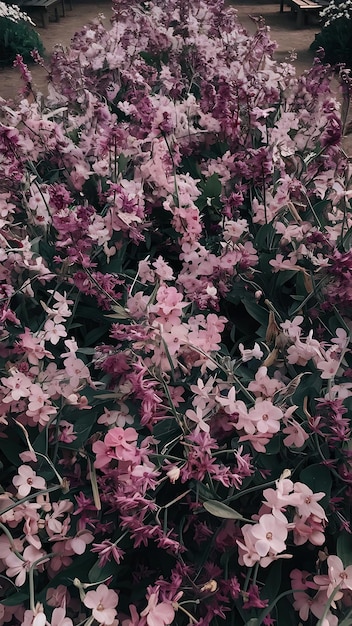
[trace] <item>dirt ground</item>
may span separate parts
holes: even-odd
[[[256,26],[251,17],[263,16],[271,32],[271,37],[279,45],[274,57],[279,61],[285,61],[294,50],[297,59],[293,62],[298,75],[302,73],[312,65],[313,55],[309,50],[309,46],[320,29],[317,18],[311,15],[307,24],[301,29],[297,29],[296,16],[286,6],[280,14],[280,0],[275,3],[270,0],[264,0],[260,3],[256,0],[231,0],[231,4],[237,9],[240,21],[249,33],[254,33]],[[110,0],[72,0],[72,11],[67,7],[66,16],[61,18],[59,22],[50,22],[48,29],[38,28],[48,57],[55,44],[59,43],[64,46],[68,46],[72,37],[76,31],[100,14],[104,15],[108,24],[112,13]],[[0,96],[6,99],[17,99],[21,83],[18,70],[11,68],[0,68]],[[34,84],[41,93],[46,93],[47,73],[43,68],[35,66],[31,68]],[[345,148],[352,155],[352,136],[350,135],[344,142]],[[338,87],[337,82],[334,87],[338,96]]]

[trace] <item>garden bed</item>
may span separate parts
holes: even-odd
[[[1,104],[1,232],[2,276],[0,380],[2,491],[0,498],[0,556],[4,580],[0,618],[13,626],[118,626],[189,626],[297,624],[299,619],[313,626],[347,626],[351,620],[350,463],[351,357],[351,248],[350,165],[342,150],[339,105],[330,90],[333,69],[317,63],[298,78],[292,65],[273,60],[275,47],[262,20],[252,36],[241,26],[234,9],[199,0],[187,8],[178,2],[138,4],[115,2],[112,29],[99,20],[79,30],[68,49],[56,48],[51,61],[49,98],[37,98],[27,66],[17,59],[30,98],[17,105]]]

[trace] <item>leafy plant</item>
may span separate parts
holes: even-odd
[[[9,5],[0,1],[0,63],[5,64],[11,64],[15,59],[17,54],[21,55],[26,63],[32,61],[31,52],[36,49],[39,54],[43,54],[44,48],[40,36],[33,28],[34,24],[26,14],[19,10],[16,5]]]
[[[320,33],[317,34],[310,47],[315,51],[321,48],[324,50],[324,62],[332,64],[345,64],[348,68],[352,68],[352,36],[351,31],[352,9],[352,4],[350,0],[340,2],[336,1],[331,2],[321,11],[320,15],[323,25]]]

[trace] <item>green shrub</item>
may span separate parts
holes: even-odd
[[[41,55],[44,51],[44,47],[39,35],[33,28],[34,24],[27,15],[22,12],[14,5],[10,5],[0,2],[0,61],[1,65],[10,64],[14,61],[16,54],[21,54],[25,62],[32,61],[30,53],[36,48]]]
[[[352,68],[352,20],[344,16],[334,20],[323,27],[320,33],[316,35],[315,39],[310,46],[311,50],[315,51],[319,48],[324,48],[324,62],[331,64],[344,63],[347,67]]]

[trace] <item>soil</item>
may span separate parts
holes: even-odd
[[[232,0],[232,4],[238,11],[239,20],[249,33],[254,33],[256,29],[255,18],[262,16],[270,29],[272,40],[277,41],[278,47],[275,53],[275,57],[279,62],[290,61],[295,67],[298,75],[311,67],[314,56],[308,48],[320,29],[318,17],[310,14],[307,22],[302,29],[297,28],[296,15],[285,5],[284,12],[280,13],[280,0],[275,3],[270,0],[264,0],[260,3],[256,0]],[[60,18],[59,22],[51,21],[46,29],[38,27],[48,59],[53,48],[57,44],[68,46],[74,33],[100,14],[104,15],[108,24],[112,13],[110,0],[72,0],[72,11],[68,6],[65,17]],[[0,97],[17,100],[22,86],[18,70],[10,68],[0,68]],[[33,66],[31,70],[34,84],[41,93],[46,94],[47,88],[47,72],[43,67]],[[352,136],[350,135],[344,139],[343,145],[348,154],[352,155]],[[334,88],[337,97],[339,97],[339,86],[335,81]],[[293,52],[297,58],[292,61]]]

